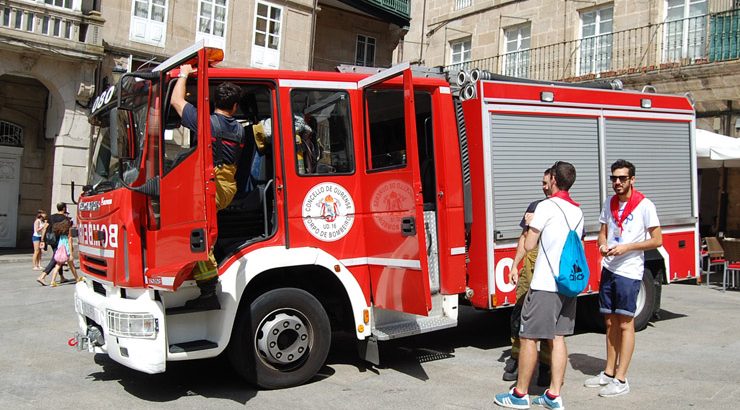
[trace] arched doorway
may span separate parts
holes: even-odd
[[[48,108],[52,102],[49,89],[38,79],[21,75],[6,74],[0,76],[0,248],[32,248],[31,238],[35,216],[38,209],[48,210],[52,195],[55,149],[54,140],[45,138],[47,131]]]
[[[0,247],[16,247],[20,180],[21,158],[23,151],[23,128],[19,125],[8,121],[0,120],[0,191],[3,195],[0,195]]]

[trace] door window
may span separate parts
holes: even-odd
[[[300,175],[348,173],[354,172],[354,161],[352,153],[352,142],[349,97],[345,91],[306,90],[293,90],[291,94],[291,104],[293,116],[297,170]]]

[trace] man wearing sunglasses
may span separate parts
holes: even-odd
[[[628,161],[619,159],[612,164],[610,180],[615,195],[605,201],[599,220],[601,225],[598,238],[599,250],[602,256],[602,271],[599,296],[601,313],[605,315],[607,334],[606,342],[607,358],[604,371],[583,383],[587,387],[600,387],[599,396],[610,397],[628,393],[630,389],[626,376],[634,348],[635,339],[634,318],[636,310],[636,304],[644,269],[644,251],[657,248],[662,245],[662,235],[655,205],[641,193],[634,188],[635,176],[635,166]]]

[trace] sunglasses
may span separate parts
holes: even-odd
[[[627,181],[630,177],[631,176],[627,176],[623,175],[619,176],[612,175],[608,177],[612,183],[616,182],[618,180],[623,183]]]

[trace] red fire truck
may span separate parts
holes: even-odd
[[[637,164],[637,187],[655,202],[664,231],[663,248],[648,253],[637,322],[642,328],[659,306],[661,284],[698,277],[696,167],[693,152],[695,117],[691,102],[685,97],[560,85],[490,80],[474,82],[462,101],[454,95],[449,83],[428,71],[413,70],[405,64],[374,74],[216,68],[223,51],[196,45],[174,56],[150,72],[129,72],[94,101],[88,181],[78,202],[80,265],[86,279],[75,286],[79,347],[106,354],[119,363],[146,373],[164,373],[168,361],[210,358],[226,352],[237,370],[248,380],[266,389],[293,386],[309,380],[324,363],[334,331],[345,331],[356,336],[363,359],[378,363],[378,342],[456,326],[460,304],[490,311],[515,304],[515,286],[508,281],[521,217],[528,203],[542,197],[539,183],[543,171],[558,159],[574,163],[578,174],[571,195],[582,204],[586,225],[586,248],[592,275],[581,305],[591,305],[599,284],[599,259],[596,243],[600,205],[610,194],[608,164],[621,157]],[[213,89],[223,81],[233,82],[244,90],[236,117],[247,131],[248,141],[237,167],[238,192],[229,207],[216,211],[209,118]],[[205,260],[211,246],[219,263],[219,310],[188,310],[183,303],[199,294],[191,275],[195,262]],[[198,68],[187,82],[187,99],[197,107],[199,128],[196,134],[183,127],[170,101],[181,63]],[[258,123],[268,142],[257,145],[253,136]],[[584,314],[598,318],[595,307]]]

